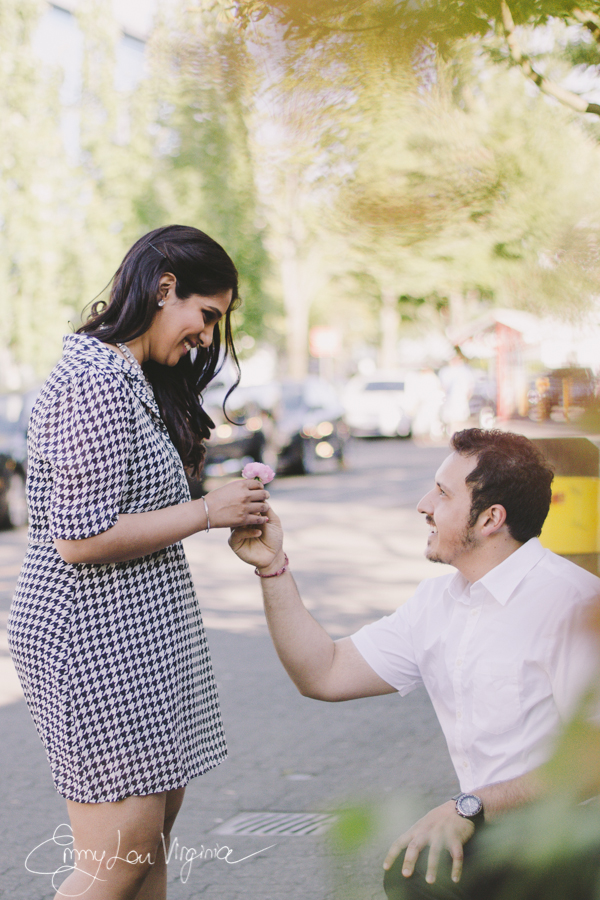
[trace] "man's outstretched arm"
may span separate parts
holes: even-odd
[[[394,692],[393,688],[376,674],[364,659],[349,637],[334,642],[305,608],[291,574],[287,571],[279,576],[261,579],[266,616],[273,641],[283,665],[302,695],[331,702]],[[459,881],[462,871],[463,847],[475,832],[473,823],[456,812],[454,801],[450,800],[428,813],[393,843],[383,864],[388,869],[401,851],[406,849],[402,874],[409,877],[421,852],[429,846],[427,881],[435,882],[440,854],[448,849],[453,859],[452,878]],[[278,516],[269,508],[267,526],[238,528],[232,531],[230,545],[241,559],[257,568],[262,575],[269,575],[285,567],[285,556],[282,549],[283,534]],[[473,790],[483,801],[486,819],[491,820],[503,812],[534,800],[542,791],[539,777],[533,772],[512,780]]]
[[[270,634],[280,659],[290,677],[304,696],[327,701],[340,701],[395,692],[394,688],[376,674],[356,648],[350,638],[334,641],[311,615],[303,603],[291,573],[287,571],[281,576],[261,578],[265,612]],[[241,559],[257,568],[263,576],[278,571],[285,565],[285,557],[282,547],[283,535],[279,518],[270,508],[268,512],[269,523],[265,526],[233,529],[229,542],[232,548]]]

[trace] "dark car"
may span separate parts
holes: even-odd
[[[343,409],[335,388],[328,382],[316,376],[311,376],[301,381],[289,381],[280,383],[278,399],[273,409],[270,433],[267,433],[267,444],[264,454],[265,460],[280,474],[306,474],[335,471],[343,466],[345,445],[348,437],[348,430],[343,418]]]
[[[567,421],[571,418],[576,417],[581,411],[593,406],[596,400],[597,380],[591,369],[583,367],[564,367],[548,371],[537,376],[528,394],[529,416],[533,421],[543,421],[551,417],[554,410],[558,410]]]
[[[262,462],[265,443],[265,434],[263,428],[267,415],[262,408],[259,395],[239,387],[233,392],[226,405],[227,417],[223,411],[223,403],[227,390],[224,384],[213,384],[204,394],[203,405],[215,424],[210,439],[205,442],[206,452],[204,467],[200,478],[187,477],[193,499],[199,497],[204,492],[203,483],[206,477],[233,475],[239,475],[246,464],[253,461]]]
[[[25,483],[26,482],[27,454],[26,436],[29,417],[36,392],[19,393],[13,392],[0,395],[0,528],[21,527],[27,523],[27,507]]]

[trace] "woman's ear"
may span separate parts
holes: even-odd
[[[167,298],[171,290],[176,284],[176,278],[172,273],[166,272],[161,277],[159,283],[159,289],[157,298],[157,302],[160,307],[164,306]]]

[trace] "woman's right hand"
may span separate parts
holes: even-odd
[[[234,528],[238,527],[262,525],[268,522],[267,512],[269,508],[268,499],[270,495],[261,483],[255,480],[242,479],[231,482],[208,493],[204,496],[208,507],[211,528],[226,527]]]

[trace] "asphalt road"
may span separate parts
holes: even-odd
[[[228,762],[189,784],[185,805],[176,824],[169,870],[170,900],[326,900],[383,900],[381,863],[387,847],[420,807],[429,807],[450,797],[457,786],[444,741],[425,693],[421,689],[402,699],[394,695],[340,704],[324,704],[301,697],[283,671],[270,642],[261,609],[260,586],[252,571],[229,552],[224,531],[213,531],[185,541],[208,632],[229,743]],[[405,601],[419,581],[445,571],[423,559],[426,530],[414,508],[447,450],[395,440],[354,442],[349,449],[347,470],[337,474],[277,479],[271,487],[272,503],[282,517],[292,569],[308,607],[334,637],[346,635]],[[45,756],[13,675],[6,648],[5,621],[26,540],[25,532],[0,533],[0,775],[3,801],[0,834],[0,896],[17,900],[45,900],[53,897],[52,874],[64,862],[58,827],[67,822],[64,801],[54,791]],[[246,812],[336,814],[346,806],[357,806],[370,822],[363,841],[347,852],[327,834],[223,834],[233,816]]]

